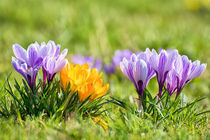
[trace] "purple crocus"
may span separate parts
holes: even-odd
[[[109,75],[111,75],[115,73],[116,69],[114,65],[112,64],[106,64],[103,69],[104,69],[104,72]]]
[[[35,87],[37,73],[40,68],[41,68],[42,64],[42,62],[43,58],[40,56],[38,51],[39,49],[36,44],[31,44],[26,51],[24,48],[17,44],[14,44],[13,46],[13,50],[15,57],[12,57],[12,65],[16,71],[20,73],[26,80],[30,88],[33,90],[34,85]]]
[[[91,56],[84,56],[80,55],[76,55],[71,57],[71,62],[75,64],[79,64],[82,65],[86,63],[88,63],[90,67],[91,68],[95,68],[99,70],[101,70],[102,66],[102,62],[101,59],[96,59]]]
[[[151,67],[153,68],[156,73],[157,77],[157,79],[159,86],[159,95],[158,93],[159,99],[161,96],[163,87],[168,73],[173,67],[175,59],[178,54],[178,51],[176,50],[171,50],[165,51],[163,48],[158,55],[155,50],[152,50],[152,54],[150,60]]]
[[[43,73],[43,81],[44,79],[43,86],[44,86],[46,82],[46,78],[49,84],[53,79],[56,73],[60,71],[60,70],[64,68],[68,61],[65,58],[65,57],[67,54],[68,50],[66,49],[63,50],[59,56],[60,50],[60,45],[56,45],[53,41],[49,41],[47,44],[43,43],[42,44],[42,45],[47,47],[48,52],[44,58],[42,67]]]
[[[122,58],[126,58],[128,61],[133,53],[131,52],[133,51],[127,50],[116,50],[114,55],[112,59],[112,63],[110,64],[106,64],[104,67],[104,72],[109,75],[114,74],[116,70],[116,68],[120,66],[120,62],[124,59]]]
[[[155,72],[151,65],[150,64],[150,59],[153,53],[151,52],[149,48],[148,48],[143,52],[141,52],[137,53],[137,57],[138,59],[142,59],[147,63],[149,72],[148,79],[150,79],[155,76]]]
[[[149,80],[150,80],[151,76],[150,76],[152,71],[149,70],[150,68],[149,64],[143,59],[138,59],[137,55],[136,54],[132,54],[131,58],[129,59],[124,58],[123,61],[120,62],[120,66],[121,70],[126,77],[130,79],[133,83],[138,93],[140,98],[144,98],[143,97],[144,90],[146,86],[147,85]]]
[[[128,61],[133,53],[132,51],[128,50],[116,50],[112,60],[113,65],[117,67],[118,66],[120,66],[120,63],[123,59],[124,58],[128,59]]]
[[[179,56],[177,57],[175,62],[174,65],[174,71],[176,72],[177,78],[177,93],[176,98],[180,93],[181,91],[184,86],[185,85],[190,82],[193,78],[197,77],[202,74],[206,67],[206,64],[200,64],[200,61],[197,60],[193,62],[190,61],[192,60],[189,60],[187,56],[183,55],[184,56]]]

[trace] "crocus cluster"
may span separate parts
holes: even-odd
[[[97,69],[95,68],[91,69],[88,64],[89,63],[85,63],[84,65],[77,64],[75,65],[71,63],[69,63],[61,70],[60,74],[60,78],[61,84],[65,91],[69,84],[72,93],[78,92],[80,102],[82,102],[88,98],[90,95],[90,101],[94,100],[106,94],[109,88],[109,84],[107,84],[103,85],[103,81],[101,77],[102,77],[102,73],[98,74]]]
[[[43,86],[45,85],[46,79],[50,83],[53,79],[56,73],[60,71],[66,65],[68,61],[64,58],[67,54],[68,50],[66,49],[61,52],[59,55],[60,51],[60,45],[56,45],[53,41],[49,41],[47,44],[43,41],[40,45],[36,42],[32,44],[31,43],[26,51],[23,47],[19,46],[21,45],[15,44],[13,46],[13,50],[15,57],[12,57],[12,64],[15,70],[21,74],[24,77],[28,84],[31,89],[33,90],[36,85],[36,79],[38,71],[42,68],[43,74]]]
[[[188,57],[184,55],[180,55],[177,50],[167,50],[161,49],[158,54],[153,48],[152,52],[151,50],[147,48],[145,52],[141,52],[137,54],[133,54],[130,58],[131,59],[123,58],[123,59],[120,63],[120,67],[124,75],[130,79],[133,83],[138,93],[140,98],[143,98],[144,90],[150,79],[156,75],[159,87],[159,91],[158,96],[160,98],[162,94],[162,91],[165,84],[170,96],[174,93],[177,92],[176,97],[179,95],[184,86],[185,85],[190,82],[193,78],[198,77],[205,70],[206,66],[206,64],[200,64],[200,61],[197,60],[193,62],[192,61],[188,59]]]
[[[74,55],[76,56],[72,56],[71,58],[71,62],[75,64],[79,64],[82,65],[86,63],[88,63],[90,67],[91,68],[95,68],[99,70],[101,70],[102,66],[102,62],[101,59],[95,59],[94,57],[90,56]]]
[[[122,61],[124,57],[127,59],[129,59],[131,57],[132,53],[132,51],[128,50],[119,50],[115,51],[115,53],[112,59],[112,63],[110,64],[106,64],[104,67],[104,71],[109,75],[114,74],[116,70],[119,66],[120,62]]]
[[[200,61],[197,60],[193,62],[192,61],[188,59],[188,57],[184,55],[183,56],[179,55],[178,55],[174,62],[174,66],[167,76],[166,79],[166,86],[169,91],[170,95],[177,91],[176,97],[177,96],[178,96],[185,85],[187,84],[193,79],[201,75],[205,69],[207,65],[208,64],[200,64]]]

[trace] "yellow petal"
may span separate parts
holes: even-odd
[[[94,122],[99,124],[99,125],[103,127],[106,132],[108,131],[108,123],[101,118],[99,117],[91,117]]]

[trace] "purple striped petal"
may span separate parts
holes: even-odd
[[[135,82],[138,83],[140,81],[142,81],[142,83],[145,83],[147,78],[148,72],[148,68],[146,62],[143,60],[138,60],[136,63],[135,67],[134,65],[134,71],[133,71]]]
[[[37,49],[34,45],[30,45],[27,51],[28,59],[28,63],[29,67],[33,67],[34,66],[36,61],[38,58],[38,53]]]
[[[178,82],[177,76],[175,71],[173,70],[171,70],[168,74],[166,80],[166,87],[169,91],[169,94],[170,96],[176,91]]]
[[[27,53],[25,49],[18,44],[14,44],[13,47],[13,51],[17,59],[21,60],[22,61],[27,61]]]
[[[55,73],[59,72],[60,71],[65,67],[68,62],[68,60],[66,59],[64,60],[63,60],[59,62],[58,63],[55,67],[54,72]]]
[[[125,57],[121,63],[120,61],[120,66],[121,70],[126,77],[129,78],[128,76],[128,72],[127,68],[128,66],[128,62],[126,58]]]
[[[166,68],[167,58],[167,52],[164,50],[162,50],[159,57],[158,72],[159,79],[157,79],[161,82],[165,79],[163,78],[165,73],[165,69],[167,69],[169,68]]]
[[[195,78],[199,76],[203,73],[206,68],[207,64],[201,64],[200,66],[200,64],[196,66],[194,66],[196,67],[191,70],[191,73],[188,78],[189,81],[193,79],[194,78]]]
[[[155,50],[152,51],[152,56],[150,58],[150,64],[153,69],[157,72],[158,71],[159,57]]]

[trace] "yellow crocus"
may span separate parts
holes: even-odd
[[[105,84],[103,87],[103,81],[102,79],[98,79],[94,81],[93,82],[86,85],[85,85],[78,90],[78,93],[80,98],[80,102],[83,102],[86,98],[90,96],[90,101],[94,100],[106,94],[109,89],[109,84]]]
[[[80,64],[75,65],[71,63],[68,63],[60,72],[60,78],[61,84],[64,90],[66,89],[70,82],[71,87],[70,88],[72,92],[75,92],[81,87],[88,82],[89,75],[90,71],[90,69],[88,65],[89,64],[79,65]]]
[[[88,64],[80,65],[79,64],[75,65],[71,63],[68,63],[65,68],[61,70],[60,74],[60,78],[61,84],[64,90],[66,89],[70,82],[71,87],[70,88],[72,92],[74,92],[78,91],[80,102],[82,102],[86,99],[91,95],[90,100],[91,101],[100,97],[106,94],[109,88],[109,84],[105,84],[103,87],[103,80],[101,79],[102,75],[102,73],[100,74],[98,74],[97,69],[90,69]]]

